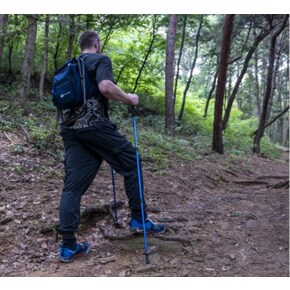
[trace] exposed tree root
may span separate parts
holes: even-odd
[[[263,184],[268,185],[269,183],[265,181],[255,180],[241,180],[239,181],[232,181],[233,183],[240,184],[246,186],[262,185]]]
[[[81,223],[83,224],[94,218],[99,217],[103,217],[107,215],[113,215],[112,209],[114,208],[114,204],[106,204],[102,205],[98,205],[94,207],[86,208],[82,211],[81,212]],[[58,223],[51,226],[44,228],[40,230],[40,233],[44,234],[55,233],[59,233],[60,231],[60,227],[59,223]],[[123,202],[117,202],[116,206],[119,208],[123,205]]]
[[[287,181],[283,181],[276,184],[269,186],[272,188],[277,189],[284,188],[288,189],[289,187],[289,180],[285,180]]]
[[[99,226],[99,228],[103,235],[105,239],[114,240],[128,240],[133,239],[137,237],[139,237],[143,234],[137,233],[132,233],[119,235],[115,235],[109,234],[103,226]],[[184,245],[191,245],[191,240],[189,239],[180,238],[179,236],[172,236],[160,235],[156,234],[155,236],[154,234],[154,238],[166,241],[173,241],[178,242]]]

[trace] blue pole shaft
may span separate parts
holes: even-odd
[[[138,141],[136,121],[136,116],[133,116],[133,120],[134,136],[135,143],[136,157],[137,167],[138,177],[138,181],[140,198],[141,212],[142,216],[143,230],[144,240],[144,244],[146,259],[146,263],[148,264],[150,263],[149,258],[148,246],[147,241],[147,237],[145,223],[144,207],[143,196],[142,182],[141,171],[139,156],[138,149]]]

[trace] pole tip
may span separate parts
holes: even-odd
[[[150,264],[149,255],[149,253],[145,253],[145,256],[146,264]]]
[[[121,225],[119,221],[118,221],[114,223],[116,229],[117,228],[121,228]]]

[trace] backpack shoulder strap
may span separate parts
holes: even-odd
[[[81,84],[83,92],[84,104],[86,104],[87,100],[86,90],[86,86],[85,71],[84,59],[81,57],[77,57],[76,60],[78,64],[79,71],[81,80]]]

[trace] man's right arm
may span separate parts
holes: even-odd
[[[100,91],[106,98],[123,102],[124,103],[129,104],[134,106],[138,105],[139,99],[137,95],[135,94],[128,94],[122,91],[115,83],[110,80],[102,80],[98,85]]]

